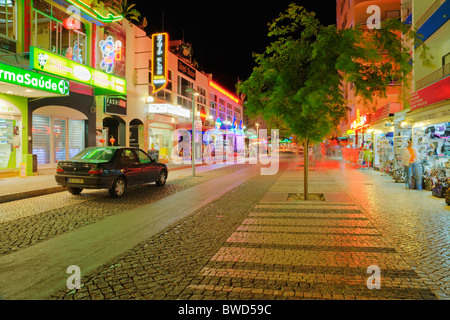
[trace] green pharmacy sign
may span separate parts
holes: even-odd
[[[30,47],[30,68],[38,70],[68,79],[87,84],[99,89],[101,90],[96,90],[96,94],[126,94],[126,80],[110,75],[57,55],[48,51],[35,47]]]
[[[69,83],[68,81],[41,74],[0,63],[0,81],[5,83],[27,87],[33,89],[54,93],[54,94],[69,95]]]

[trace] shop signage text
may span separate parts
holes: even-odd
[[[411,96],[410,105],[410,109],[414,110],[425,107],[429,105],[450,99],[450,76],[444,79],[423,89],[413,93]]]
[[[196,70],[190,67],[186,64],[184,63],[180,60],[178,60],[178,71],[185,75],[194,80],[196,80]]]
[[[65,95],[69,95],[69,83],[68,81],[56,78],[46,75],[44,75],[0,63],[0,81],[12,84],[49,92],[57,94]]]
[[[362,116],[360,115],[360,111],[358,108],[357,113],[357,118],[356,120],[352,122],[351,127],[352,130],[357,130],[363,127],[367,124],[368,124],[368,119],[367,115]]]
[[[179,106],[177,106],[166,104],[151,104],[149,107],[149,113],[154,114],[168,114],[177,116],[181,116],[186,118],[190,118],[191,114],[191,112],[190,111]]]
[[[72,80],[80,82],[100,88],[109,90],[116,93],[125,94],[126,92],[126,82],[125,80],[105,73],[83,65],[36,47],[30,47],[30,66],[31,68],[66,78]]]
[[[152,78],[153,94],[163,89],[167,86],[168,82],[168,49],[169,37],[167,33],[160,33],[158,34],[153,34],[152,38],[153,44],[152,74]]]
[[[127,100],[123,99],[119,97],[105,97],[104,104],[104,113],[107,114],[122,115],[126,116],[127,114]]]

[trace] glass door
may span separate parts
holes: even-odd
[[[53,147],[54,145],[53,152],[53,163],[57,163],[58,161],[62,161],[67,160],[66,153],[66,119],[53,118]]]

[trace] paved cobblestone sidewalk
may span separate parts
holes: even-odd
[[[199,170],[198,176],[194,179],[182,172],[174,171],[164,188],[159,188],[155,185],[141,186],[130,188],[121,199],[110,199],[108,191],[100,190],[86,190],[79,196],[74,196],[66,192],[42,196],[30,199],[25,199],[7,203],[0,203],[0,256],[22,250],[33,245],[102,220],[109,217],[142,205],[148,204],[191,187],[224,175],[228,175],[241,169],[243,165],[221,167],[207,172],[206,166]]]
[[[83,288],[77,291],[62,290],[49,299],[178,299],[195,300],[315,299],[361,300],[366,299],[423,299],[432,300],[446,297],[424,273],[416,272],[409,259],[399,252],[391,238],[379,230],[364,210],[360,208],[327,171],[318,167],[311,170],[310,193],[324,193],[326,201],[287,201],[289,193],[302,192],[302,169],[298,163],[292,162],[288,170],[271,177],[257,177],[189,218],[136,247],[120,257],[100,268],[82,280]],[[374,265],[381,269],[381,290],[369,290],[367,286],[368,277],[367,268]]]

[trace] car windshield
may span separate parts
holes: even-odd
[[[89,160],[106,161],[110,161],[114,155],[116,150],[115,149],[105,148],[87,148],[71,159],[76,160]]]

